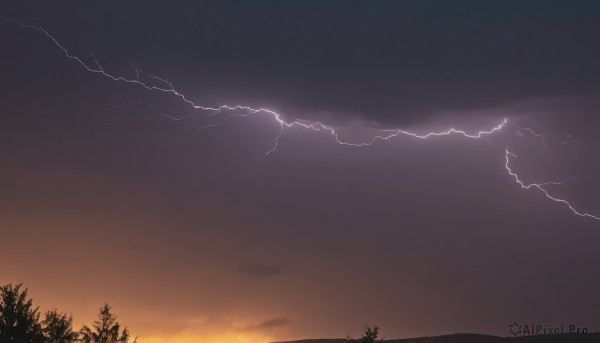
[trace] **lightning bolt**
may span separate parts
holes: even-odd
[[[156,91],[170,94],[178,98],[196,110],[209,112],[205,117],[212,117],[226,112],[230,113],[215,123],[199,125],[195,124],[186,124],[199,129],[205,129],[219,126],[232,121],[260,113],[268,114],[278,123],[279,131],[274,140],[273,146],[256,159],[265,158],[276,151],[279,145],[279,140],[286,128],[299,127],[314,131],[323,131],[330,134],[338,144],[347,146],[360,147],[370,146],[379,141],[385,141],[403,135],[419,139],[426,139],[438,136],[458,135],[475,140],[502,130],[508,123],[539,138],[543,145],[547,147],[545,139],[551,133],[547,132],[539,133],[530,128],[523,128],[505,119],[493,128],[475,133],[468,133],[463,130],[452,128],[445,131],[420,134],[399,129],[387,130],[381,130],[384,134],[377,135],[366,141],[358,143],[342,140],[334,128],[319,121],[312,122],[299,119],[288,121],[284,120],[281,114],[267,108],[256,108],[240,105],[220,105],[216,107],[209,107],[197,104],[176,89],[171,81],[153,74],[146,73],[132,62],[128,61],[135,74],[135,79],[108,73],[93,53],[89,51],[93,64],[92,66],[79,57],[73,54],[59,42],[56,38],[40,25],[31,21],[26,22],[1,16],[1,20],[13,23],[25,28],[34,30],[44,35],[69,59],[73,60],[89,72],[105,77],[114,81],[137,85],[151,91]],[[509,167],[510,157],[518,157],[506,148],[505,155],[506,160],[505,167],[507,172],[522,189],[536,188],[552,201],[565,204],[575,215],[600,220],[600,217],[578,211],[568,201],[551,196],[544,187],[548,185],[561,185],[569,179],[558,182],[553,182],[526,184],[521,181],[516,173]],[[114,106],[110,104],[93,105],[83,104],[71,106],[69,110],[81,106],[95,106],[107,109],[112,109],[136,105],[147,106],[160,116],[171,120],[180,121],[186,117],[177,117],[163,113],[153,105],[142,102],[133,102]],[[253,165],[249,173],[249,178],[255,169]],[[146,79],[153,82],[143,81]]]
[[[537,183],[525,184],[513,170],[509,167],[510,158],[518,158],[518,156],[507,149],[505,151],[505,168],[509,175],[513,177],[517,184],[523,189],[529,190],[530,189],[536,189],[540,191],[549,199],[555,202],[561,203],[567,206],[571,212],[578,216],[584,217],[588,217],[596,220],[600,220],[600,217],[590,214],[581,212],[575,209],[568,201],[553,196],[543,187],[549,185],[561,185],[565,183],[568,179],[558,182],[550,181],[552,182]]]
[[[548,148],[548,146],[546,142],[546,137],[553,135],[550,132],[546,131],[547,132],[538,133],[531,128],[529,128],[521,127],[511,122],[510,124],[512,125],[521,131],[525,131],[540,139],[541,143],[547,148]]]

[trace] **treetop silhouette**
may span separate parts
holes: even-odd
[[[111,307],[106,303],[100,308],[97,320],[89,327],[85,325],[78,331],[73,330],[73,316],[58,312],[56,309],[45,312],[44,320],[40,322],[39,307],[34,307],[32,299],[28,298],[27,289],[22,290],[22,284],[13,285],[9,284],[0,287],[0,343],[75,343],[79,342],[88,343],[129,343],[130,334],[126,327],[122,327],[115,314],[111,313]],[[131,343],[137,343],[136,339]]]

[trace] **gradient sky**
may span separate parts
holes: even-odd
[[[493,127],[505,118],[519,126],[552,133],[544,141],[511,125],[494,135],[474,141],[458,135],[421,140],[403,136],[362,148],[341,146],[329,134],[297,128],[286,129],[274,154],[256,160],[272,147],[278,133],[278,123],[264,113],[201,131],[193,127],[204,114],[170,95],[111,80],[88,72],[67,57],[42,34],[0,19],[0,283],[24,282],[41,310],[53,308],[73,313],[77,326],[91,321],[101,304],[108,301],[141,342],[243,342],[357,335],[364,324],[377,324],[387,338],[470,332],[506,335],[509,322],[575,324],[596,330],[600,295],[600,221],[580,217],[534,190],[522,190],[504,169],[506,147],[519,156],[511,165],[527,183],[576,177],[576,181],[548,189],[583,212],[600,215],[600,134],[600,4],[596,1],[445,1],[361,2],[353,1],[151,2],[17,2],[0,4],[0,16],[38,22],[73,53],[92,65],[90,50],[110,73],[136,77],[128,61],[147,72],[167,79],[195,102],[214,107],[239,104],[276,110],[287,119],[320,120],[337,128],[344,139],[358,143],[381,129],[401,128],[422,134],[457,127],[472,133]],[[95,105],[149,102],[115,109]],[[174,117],[179,121],[157,115],[155,109]]]

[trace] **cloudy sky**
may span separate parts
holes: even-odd
[[[566,200],[577,212],[600,216],[600,134],[600,4],[595,1],[453,1],[360,2],[356,1],[151,2],[43,2],[0,3],[0,168],[0,283],[24,282],[42,310],[56,307],[74,314],[76,325],[91,321],[100,305],[107,301],[142,342],[246,342],[357,335],[364,324],[378,324],[386,338],[472,332],[506,335],[509,322],[575,324],[596,330],[600,282],[600,221],[575,214],[565,203],[554,202],[537,189],[523,190],[506,169],[506,148],[511,152],[510,166],[525,184],[567,179],[564,184],[545,186],[551,196]],[[458,134],[420,139],[403,135],[362,147],[340,145],[330,133],[294,126],[283,129],[271,112],[199,110],[173,93],[146,89],[140,84],[111,80],[106,74],[166,89],[169,82],[193,104],[214,108],[239,105],[273,110],[287,123],[320,121],[336,130],[340,141],[358,143],[402,129],[419,135],[456,128],[472,135],[509,120],[500,130],[475,140]],[[106,75],[89,71],[36,29],[40,25],[91,70],[103,69]]]

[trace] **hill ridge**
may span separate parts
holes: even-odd
[[[520,343],[600,343],[600,333],[591,333],[579,335],[533,335],[529,336],[505,337],[491,335],[471,333],[456,333],[454,334],[398,339],[384,339],[382,343],[499,343],[503,342]],[[344,343],[347,341],[342,338],[326,338],[324,339],[308,339],[273,342],[274,343]]]

